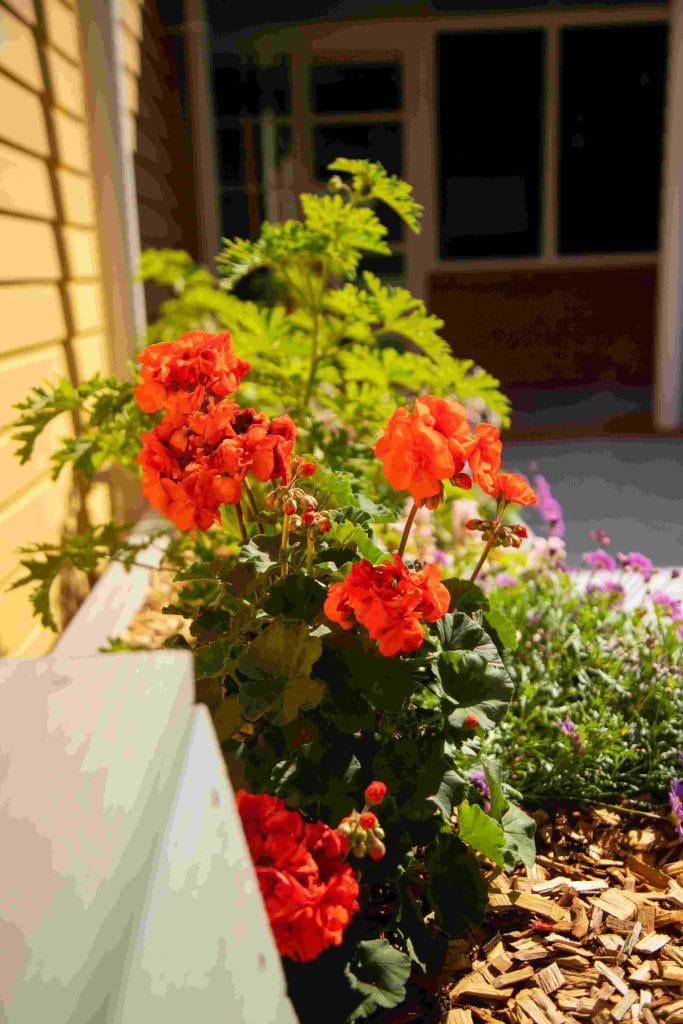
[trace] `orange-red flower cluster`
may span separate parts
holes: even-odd
[[[249,470],[260,480],[288,479],[291,452],[296,432],[295,425],[287,415],[270,419],[252,409],[242,409],[233,401],[225,400],[216,404],[209,403],[208,408],[188,415],[176,409],[168,410],[162,421],[149,432],[142,435],[143,447],[137,458],[143,469],[142,488],[146,499],[183,530],[195,528],[206,530],[219,519],[220,503],[235,504],[241,499],[241,484]]]
[[[427,395],[416,399],[412,412],[403,406],[396,409],[373,450],[382,461],[385,478],[396,490],[408,490],[416,501],[440,500],[446,480],[468,489],[474,481],[488,494],[494,497],[504,496],[506,501],[531,505],[536,499],[532,490],[518,474],[499,473],[502,449],[499,429],[491,424],[478,424],[471,433],[464,408],[454,401]],[[519,486],[519,480],[524,484],[524,489]]]
[[[249,794],[242,790],[236,794],[237,806],[278,950],[282,954],[298,961],[309,961],[318,957],[328,946],[341,944],[344,931],[354,913],[359,910],[358,897],[359,887],[352,868],[343,860],[349,846],[345,837],[322,822],[306,823],[298,812],[288,810],[283,799],[263,794]]]
[[[197,329],[185,334],[175,341],[157,343],[144,348],[137,354],[141,367],[141,383],[135,388],[135,398],[142,411],[149,413],[172,406],[178,399],[184,406],[185,396],[192,394],[197,406],[208,396],[223,398],[235,391],[244,375],[251,366],[232,351],[230,334],[227,330],[215,335]]]
[[[241,500],[241,483],[249,470],[260,480],[288,480],[296,428],[289,416],[283,415],[270,419],[250,408],[242,409],[227,396],[236,388],[249,365],[231,351],[229,331],[213,336],[203,331],[193,331],[176,341],[149,346],[138,355],[142,366],[142,382],[134,391],[141,410],[148,412],[164,408],[164,418],[149,432],[142,435],[143,446],[138,456],[142,471],[142,489],[147,500],[183,530],[195,528],[206,530],[219,519],[219,507],[222,503],[235,504]]]
[[[330,585],[324,607],[326,617],[348,630],[357,622],[365,626],[371,638],[378,641],[381,655],[389,656],[418,649],[425,639],[420,620],[432,622],[442,617],[448,609],[450,597],[448,590],[440,581],[440,571],[437,565],[428,565],[418,572],[411,572],[397,554],[389,561],[375,565],[364,559],[354,564],[345,580]]]

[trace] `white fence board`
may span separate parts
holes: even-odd
[[[163,1020],[165,1024],[186,1024],[190,1019],[208,1023],[221,1020],[252,1024],[295,1024],[296,1018],[286,996],[284,975],[274,945],[229,783],[208,710],[202,704],[194,709],[192,727],[179,787],[162,842],[137,937],[121,986],[121,999],[111,1020],[119,1024]]]
[[[171,1024],[193,1018],[205,1024],[240,1022],[295,1024],[296,1019],[284,994],[284,981],[218,746],[206,710],[195,707],[191,656],[175,651],[76,658],[8,659],[0,664],[0,1024],[152,1024],[159,1019]]]

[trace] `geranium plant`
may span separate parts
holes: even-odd
[[[302,197],[305,221],[266,226],[258,243],[228,243],[223,260],[230,284],[256,267],[270,267],[278,299],[263,309],[225,295],[204,281],[223,317],[235,313],[236,330],[187,329],[141,349],[137,383],[93,382],[76,390],[43,389],[23,404],[18,434],[24,458],[53,411],[89,402],[90,423],[83,436],[61,446],[56,469],[69,461],[86,477],[110,458],[140,469],[145,498],[168,519],[174,537],[165,557],[176,573],[173,611],[190,624],[168,644],[192,647],[199,699],[208,704],[232,774],[239,779],[238,805],[264,899],[301,1022],[320,1020],[319,992],[326,992],[326,1019],[351,1022],[402,1002],[411,972],[437,969],[450,939],[482,920],[487,900],[481,858],[502,869],[534,859],[533,821],[510,802],[494,761],[480,762],[488,796],[457,765],[503,717],[514,689],[501,655],[513,629],[502,614],[493,614],[476,582],[491,551],[522,544],[525,526],[508,520],[509,508],[536,502],[524,477],[502,471],[499,427],[476,419],[460,402],[429,393],[434,379],[445,392],[496,399],[494,382],[451,358],[423,306],[400,289],[391,292],[367,274],[362,288],[339,279],[355,274],[362,252],[384,252],[383,228],[367,201],[384,200],[415,228],[417,212],[406,185],[364,162],[338,161],[332,168],[351,175],[350,185],[334,179],[331,195]],[[466,523],[481,542],[466,578],[442,578],[440,566],[406,556],[416,517],[437,513],[451,488],[460,494],[475,484],[485,493],[491,514]],[[94,567],[108,553],[132,565],[138,552],[121,528],[107,523],[56,546],[37,546],[24,561],[37,609],[49,623],[51,582],[65,560]],[[381,335],[401,328],[418,352],[381,346]],[[396,545],[383,540],[406,498],[410,505]],[[324,408],[336,418],[334,429],[321,423]]]

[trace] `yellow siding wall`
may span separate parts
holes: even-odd
[[[25,396],[31,387],[64,374],[76,379],[108,368],[108,353],[91,162],[80,30],[75,4],[66,0],[0,0],[0,653],[34,655],[47,651],[54,638],[33,621],[25,590],[7,592],[8,585],[17,577],[17,546],[57,538],[66,515],[70,480],[51,481],[49,474],[50,441],[70,430],[69,420],[59,422],[41,445],[30,464],[21,468],[13,455],[6,422],[14,415],[11,404]]]

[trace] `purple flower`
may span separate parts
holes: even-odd
[[[541,475],[535,475],[534,480],[534,486],[538,499],[536,509],[541,517],[548,527],[548,537],[554,536],[561,538],[565,536],[565,527],[561,505],[553,496],[547,480]]]
[[[664,592],[656,591],[651,594],[651,599],[653,603],[666,610],[670,613],[671,617],[674,621],[683,620],[683,606],[681,602]]]
[[[484,768],[480,766],[469,772],[469,781],[474,786],[485,796],[485,809],[488,814],[490,811],[490,789]]]
[[[679,837],[683,839],[683,783],[675,776],[671,782],[669,796],[672,812],[672,816],[676,821],[676,829]]]
[[[624,570],[640,574],[648,581],[654,572],[653,564],[650,559],[638,552],[632,552],[626,555],[618,552],[617,559]]]
[[[623,598],[624,594],[624,590],[621,584],[614,580],[606,580],[588,585],[586,592],[591,593],[596,592],[600,593],[617,595]]]
[[[555,724],[569,738],[574,752],[578,754],[582,752],[582,742],[577,727],[570,718],[566,718]]]
[[[602,549],[588,552],[583,555],[583,559],[590,569],[595,570],[603,569],[611,572],[616,569],[616,563],[615,559]]]
[[[433,561],[438,564],[445,566],[449,564],[449,559],[446,553],[439,548],[435,548],[432,554]]]
[[[601,529],[597,529],[590,532],[590,538],[603,547],[609,546],[610,542],[610,538],[604,530]]]
[[[517,580],[509,574],[503,572],[498,574],[494,578],[494,585],[501,587],[512,587],[517,585]]]

